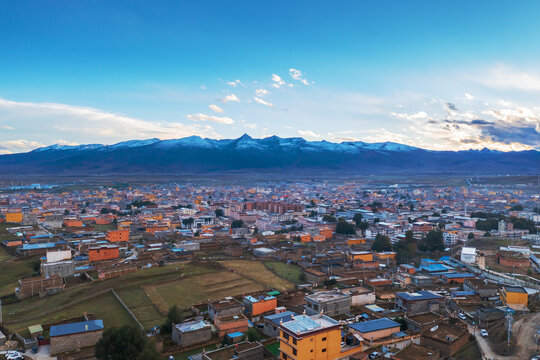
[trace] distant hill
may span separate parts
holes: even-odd
[[[71,175],[198,174],[231,172],[252,173],[256,172],[308,174],[312,173],[353,174],[419,174],[440,173],[487,174],[540,174],[540,151],[503,152],[485,149],[462,151],[432,151],[390,142],[376,143],[350,142],[334,143],[323,141],[307,141],[302,138],[282,138],[275,136],[256,140],[245,134],[237,139],[214,140],[195,136],[171,140],[148,139],[123,142],[113,145],[94,144],[75,146],[55,145],[37,149],[27,153],[0,155],[0,173],[27,175]]]

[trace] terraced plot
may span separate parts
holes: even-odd
[[[244,260],[234,260],[230,261],[219,262],[225,266],[225,267],[233,269],[243,276],[264,285],[264,287],[271,288],[281,291],[294,288],[295,285],[289,281],[276,275],[261,262]]]

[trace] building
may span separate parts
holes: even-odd
[[[15,292],[16,296],[20,299],[24,299],[29,297],[38,295],[42,296],[47,295],[51,295],[60,292],[64,289],[64,283],[63,278],[57,275],[54,275],[48,278],[44,277],[34,277],[30,278],[20,279],[18,287]]]
[[[352,251],[348,253],[348,256],[349,260],[354,261],[359,261],[368,262],[373,261],[373,253],[366,251]]]
[[[211,324],[208,323],[198,318],[197,320],[176,324],[172,328],[172,339],[175,343],[184,347],[195,345],[202,344],[212,339]]]
[[[282,360],[305,360],[309,359],[318,360],[333,360],[341,357],[341,332],[339,322],[325,315],[308,316],[304,315],[298,315],[292,320],[287,322],[283,322],[280,327],[280,351]]]
[[[286,311],[270,315],[264,316],[263,321],[263,332],[266,336],[271,337],[279,337],[279,327],[282,322],[286,322],[291,321],[294,317],[299,315],[291,311]]]
[[[91,262],[109,260],[115,259],[119,257],[119,247],[115,245],[104,245],[97,247],[90,247],[88,251],[89,261]]]
[[[128,242],[130,233],[129,229],[125,229],[123,230],[118,230],[108,231],[106,236],[106,240],[110,242]]]
[[[504,285],[500,292],[500,297],[503,303],[504,304],[514,309],[522,309],[527,307],[528,303],[528,294],[523,287],[515,286],[508,286]]]
[[[457,244],[459,238],[457,230],[451,230],[447,231],[444,231],[443,234],[443,241],[445,246],[447,247],[451,247]]]
[[[432,328],[442,322],[443,318],[442,316],[436,313],[430,312],[425,313],[421,313],[407,316],[404,319],[407,324],[407,329],[412,331],[416,333],[422,333]]]
[[[258,342],[249,343],[247,340],[230,346],[207,352],[200,354],[200,357],[192,355],[188,357],[191,360],[264,360],[264,347]]]
[[[245,296],[243,302],[245,307],[245,311],[252,316],[255,316],[272,311],[277,307],[277,299],[273,296],[264,295],[262,296]]]
[[[305,297],[305,310],[307,315],[315,315],[321,313],[331,316],[334,316],[349,313],[351,305],[351,296],[335,290],[331,291],[323,291],[312,294]]]
[[[102,320],[92,320],[90,321],[86,321],[55,326],[51,326],[49,331],[50,339],[50,353],[55,354],[78,351],[82,348],[93,346],[97,343],[102,336],[104,326]]]
[[[304,271],[306,275],[306,280],[311,283],[321,284],[322,283],[327,279],[327,274],[321,271],[315,269],[309,268],[304,269]]]
[[[484,279],[472,278],[464,279],[463,286],[464,291],[472,291],[476,293],[483,299],[493,298],[498,296],[498,287]]]
[[[47,251],[46,256],[46,262],[49,263],[58,262],[66,260],[70,260],[72,256],[71,251],[72,250],[58,250],[56,251]]]
[[[421,335],[421,345],[436,349],[440,352],[440,357],[446,357],[455,353],[465,346],[469,340],[469,333],[466,327],[455,326],[444,324],[440,324]]]
[[[352,287],[341,289],[341,293],[347,294],[351,296],[351,306],[358,306],[370,304],[374,304],[376,299],[375,291],[361,286]]]
[[[352,324],[348,326],[353,330],[353,332],[361,336],[365,340],[369,341],[378,339],[390,336],[393,334],[400,332],[400,324],[394,321],[387,318],[381,318],[379,319],[371,320],[363,322]]]
[[[461,284],[463,283],[465,279],[475,278],[476,277],[474,274],[468,273],[445,273],[441,274],[441,279],[448,283],[457,283]]]
[[[70,260],[69,261],[49,262],[41,264],[41,275],[45,277],[51,277],[55,275],[62,277],[66,277],[74,275],[75,271],[75,266],[74,261]]]
[[[5,215],[5,221],[11,223],[21,223],[23,220],[23,214],[20,212],[7,212]]]
[[[437,349],[435,349],[419,345],[414,343],[411,343],[391,357],[392,360],[436,360],[440,359],[439,352]]]
[[[476,259],[476,248],[470,247],[463,247],[461,252],[460,261],[464,263],[471,264],[475,263]]]
[[[231,315],[218,317],[214,318],[214,324],[217,329],[219,338],[227,334],[238,332],[245,333],[248,329],[248,319],[242,314],[237,315]]]
[[[414,314],[428,312],[438,312],[444,307],[444,297],[429,291],[419,291],[417,292],[397,292],[395,295],[395,303],[398,308],[410,314]]]
[[[227,316],[232,315],[238,315],[242,313],[244,309],[244,305],[240,302],[232,298],[224,298],[226,299],[214,302],[208,304],[208,312],[209,316],[212,320],[217,317]]]

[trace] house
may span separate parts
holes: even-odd
[[[243,301],[245,308],[246,313],[252,316],[255,316],[272,311],[277,307],[277,301],[276,297],[267,295],[257,296],[258,295],[252,296],[245,296]]]
[[[116,230],[108,231],[106,236],[106,240],[110,242],[128,242],[130,233],[129,229],[125,229],[123,230]]]
[[[486,299],[490,298],[497,297],[498,293],[498,287],[494,284],[490,283],[484,279],[472,278],[464,279],[463,286],[464,291],[473,291],[479,295],[482,299]]]
[[[321,313],[331,316],[334,316],[349,313],[351,305],[351,296],[335,290],[331,291],[323,291],[312,294],[305,297],[305,310],[307,315],[315,315]]]
[[[460,261],[464,263],[471,264],[475,263],[476,259],[476,248],[470,247],[463,247],[461,252]]]
[[[341,292],[350,296],[351,296],[351,306],[358,306],[370,304],[374,304],[376,299],[375,291],[361,286],[355,286],[357,287],[352,287],[341,289]]]
[[[116,245],[104,245],[96,247],[90,247],[88,251],[89,261],[91,262],[109,260],[115,259],[119,257],[119,247]]]
[[[437,349],[440,353],[440,357],[446,357],[455,353],[465,346],[469,341],[469,333],[467,328],[463,327],[444,324],[440,324],[421,335],[421,345]]]
[[[500,298],[505,305],[515,310],[521,310],[527,307],[528,303],[528,294],[526,290],[522,287],[516,286],[508,286],[504,285],[500,292]]]
[[[50,341],[50,353],[55,354],[78,351],[82,348],[93,346],[97,343],[102,336],[103,330],[104,329],[103,320],[92,320],[80,322],[72,323],[54,326],[51,326],[49,331]]]
[[[378,339],[390,336],[393,334],[400,332],[400,324],[394,321],[387,318],[381,318],[379,319],[371,320],[363,322],[351,324],[349,327],[355,333],[359,335],[364,339],[369,341]]]
[[[41,274],[45,277],[50,277],[54,275],[57,275],[61,277],[66,277],[74,275],[75,271],[75,265],[74,261],[70,260],[68,261],[50,262],[41,264]]]
[[[219,337],[232,333],[237,332],[245,333],[248,329],[248,319],[242,314],[237,315],[228,315],[214,318],[214,324],[217,329]]]
[[[20,299],[24,299],[33,296],[40,295],[51,295],[62,291],[65,287],[64,283],[63,278],[57,275],[54,275],[48,278],[44,277],[35,277],[20,279],[18,287],[15,292],[15,295]]]
[[[230,346],[207,352],[205,352],[197,356],[192,355],[187,358],[190,360],[264,360],[264,347],[258,342],[252,342],[245,341]]]
[[[292,320],[297,314],[291,311],[286,311],[270,315],[264,316],[263,321],[263,332],[266,336],[271,337],[275,337],[279,336],[279,327],[282,322],[287,322]]]
[[[463,283],[465,279],[477,277],[473,274],[469,273],[443,273],[445,274],[441,274],[441,279],[448,283],[456,283],[461,284]]]
[[[423,346],[413,343],[411,343],[391,357],[392,360],[439,360],[439,351],[436,349]]]
[[[23,214],[20,212],[7,212],[5,215],[5,221],[9,223],[21,223],[23,220]]]
[[[321,271],[319,271],[315,269],[309,268],[304,269],[304,271],[306,275],[306,280],[311,283],[315,283],[320,284],[324,282],[327,278],[327,274]]]
[[[232,315],[238,315],[242,313],[244,309],[244,305],[240,302],[232,298],[226,298],[219,301],[212,302],[208,304],[208,312],[209,316],[212,320],[217,317]]]
[[[200,344],[202,344],[210,340],[212,336],[211,324],[207,323],[207,322],[200,319],[192,321],[176,324],[172,327],[172,339],[175,343],[184,347]]]
[[[417,333],[422,333],[432,328],[441,322],[442,322],[443,318],[442,316],[436,313],[432,312],[425,312],[427,313],[422,313],[406,316],[404,319],[407,324],[407,329]]]
[[[416,292],[397,292],[395,295],[395,303],[398,308],[410,314],[414,314],[426,312],[438,312],[444,306],[444,297],[429,291],[420,291]]]

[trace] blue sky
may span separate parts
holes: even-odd
[[[540,149],[540,21],[540,3],[536,1],[342,1],[338,2],[300,1],[19,1],[0,1],[0,153],[19,152],[50,144],[111,143],[126,140],[156,137],[164,139],[194,135],[216,138],[234,138],[246,132],[255,137],[276,135],[284,137],[301,136],[309,140],[348,141],[393,141],[433,149],[451,150],[486,147],[503,150]]]

